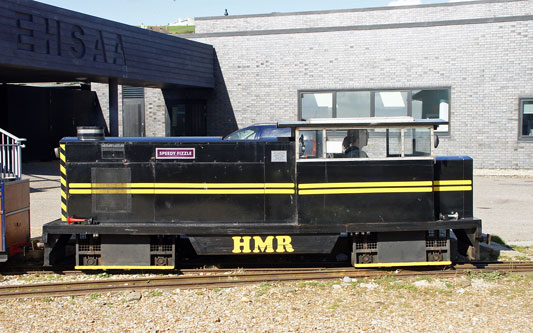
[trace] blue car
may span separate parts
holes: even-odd
[[[292,136],[291,132],[291,128],[279,128],[273,124],[256,124],[238,130],[231,133],[223,138],[223,140],[258,140],[266,138],[280,138],[284,137],[289,138]]]

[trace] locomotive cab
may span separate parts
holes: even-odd
[[[453,230],[463,256],[478,257],[478,238],[480,234],[480,221],[472,217],[472,159],[468,157],[450,157],[434,156],[438,140],[434,130],[447,122],[440,120],[415,120],[409,117],[393,118],[363,118],[339,120],[325,119],[314,119],[304,122],[284,123],[277,126],[294,126],[299,146],[296,161],[296,177],[298,181],[298,213],[299,223],[325,227],[332,224],[342,224],[353,237],[352,264],[357,267],[419,265],[442,265],[451,263],[450,231]]]
[[[62,139],[60,146],[62,218],[44,226],[45,264],[52,265],[65,253],[66,244],[74,239],[76,267],[82,269],[167,269],[176,267],[185,242],[198,255],[264,256],[276,259],[277,255],[345,253],[355,267],[450,265],[453,260],[451,238],[455,234],[459,254],[478,260],[481,221],[472,216],[472,159],[464,156],[435,156],[435,128],[447,122],[440,120],[415,120],[409,117],[394,118],[318,119],[294,122],[278,122],[277,128],[291,128],[291,138],[264,137],[253,140],[223,140],[219,138],[123,138],[83,137]]]

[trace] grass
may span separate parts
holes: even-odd
[[[513,250],[527,255],[533,255],[533,247],[529,246],[522,246],[515,245],[511,246]]]
[[[195,26],[170,26],[169,25],[168,30],[171,34],[188,34],[195,33]],[[164,28],[166,27],[161,27]]]
[[[389,284],[397,281],[398,280],[394,277],[390,276],[385,276],[374,280],[373,282],[380,285],[385,284]]]
[[[421,276],[416,278],[417,281],[421,281],[424,280],[428,282],[432,282],[433,280],[434,279],[430,276]]]
[[[328,307],[328,309],[333,310],[337,309],[339,306],[339,304],[335,303],[334,304]]]
[[[321,288],[330,287],[334,284],[338,284],[338,282],[334,281],[306,281],[304,282],[299,282],[297,285],[298,288],[315,287]]]
[[[482,279],[488,281],[492,281],[499,280],[505,277],[507,273],[503,273],[498,271],[489,272],[485,272],[467,271],[465,274],[467,279]]]
[[[491,235],[491,242],[495,242],[500,244],[503,245],[508,245],[505,242],[500,236],[496,235],[492,234],[494,235]]]
[[[56,274],[41,274],[37,273],[35,274],[31,274],[22,277],[22,280],[28,282],[36,282],[34,283],[40,282],[44,282],[55,281],[60,279],[60,275]]]
[[[163,295],[162,291],[152,291],[151,294],[153,296],[161,296]]]
[[[271,289],[272,285],[271,283],[267,282],[262,282],[258,287],[259,291],[258,289],[255,293],[255,296],[261,296],[265,294]]]
[[[403,283],[402,281],[399,281],[394,283],[390,283],[386,286],[386,290],[405,290],[413,292],[417,292],[418,290],[418,288],[414,285],[408,281],[407,283]]]

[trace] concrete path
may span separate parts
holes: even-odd
[[[60,218],[61,213],[59,165],[58,161],[34,163],[27,163],[22,165],[23,174],[23,178],[30,178],[30,215],[31,237],[36,239],[42,235],[42,225],[46,223]]]
[[[474,215],[483,220],[483,232],[497,235],[501,237],[506,243],[516,245],[533,245],[533,177],[489,176],[474,176]]]
[[[533,245],[533,177],[521,176],[474,176],[474,215],[483,220],[483,232],[498,235],[509,244],[522,245]],[[42,236],[42,224],[60,218],[60,186],[58,161],[39,163],[29,163],[23,165],[24,178],[30,178],[31,226],[31,232],[32,238]]]

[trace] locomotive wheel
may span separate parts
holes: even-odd
[[[435,253],[430,253],[429,256],[429,261],[442,261],[442,255],[441,253],[433,252]]]
[[[359,263],[363,264],[372,263],[372,256],[369,254],[361,254],[359,257]]]
[[[93,266],[97,265],[97,259],[95,257],[91,256],[86,256],[83,258],[83,262],[85,266]]]
[[[155,266],[166,266],[167,264],[167,258],[162,256],[159,256],[154,258],[154,262]]]

